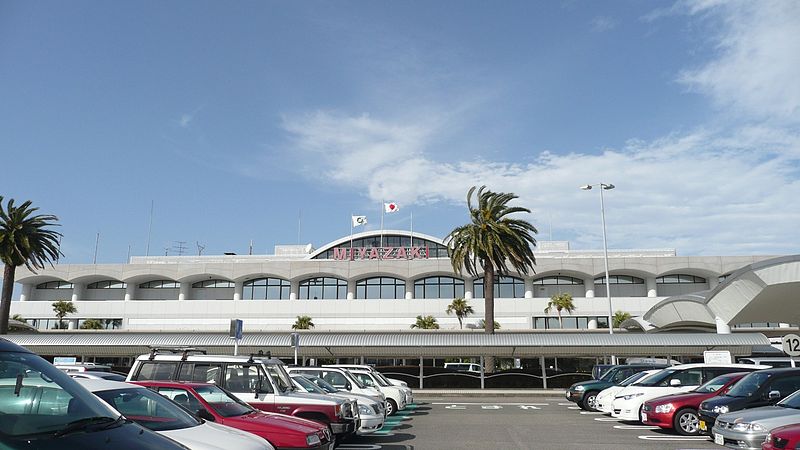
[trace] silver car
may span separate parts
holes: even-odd
[[[740,449],[761,449],[761,445],[770,431],[775,428],[790,424],[800,423],[800,391],[797,391],[775,405],[743,410],[720,415],[717,419],[712,431],[715,443],[731,448]]]

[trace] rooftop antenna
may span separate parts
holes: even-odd
[[[202,256],[203,251],[205,250],[206,246],[198,242],[200,241],[196,241],[197,252],[198,256]]]
[[[251,238],[249,245],[249,253],[247,254],[252,255],[253,253],[253,241]]]
[[[128,247],[127,258],[126,262],[130,262],[131,252],[131,244],[129,244]]]
[[[95,252],[94,250],[93,264],[96,264],[97,259],[98,245],[99,247],[100,232],[98,231],[96,235]]]
[[[301,226],[302,210],[298,210],[298,217],[297,236],[297,244],[299,245],[301,242]]]
[[[186,245],[186,241],[173,241],[172,249],[177,253],[177,256],[183,256],[187,249]]]

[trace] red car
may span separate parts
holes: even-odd
[[[795,424],[776,428],[772,430],[765,441],[762,445],[762,450],[785,449],[795,449],[800,448],[800,424]]]
[[[721,375],[711,380],[692,391],[686,393],[663,396],[645,402],[642,408],[642,422],[647,425],[657,426],[663,429],[673,429],[682,435],[699,435],[699,418],[697,410],[702,402],[708,399],[725,393],[740,379],[749,373],[738,372]]]
[[[333,444],[328,427],[320,423],[296,417],[281,414],[265,412],[254,408],[218,386],[206,383],[149,381],[133,382],[153,390],[175,402],[206,420],[255,434],[267,440],[278,450],[288,449],[333,450]]]

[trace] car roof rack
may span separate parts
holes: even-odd
[[[265,358],[269,360],[270,359],[272,359],[271,351],[267,351],[265,354],[263,350],[259,350],[257,354],[255,353],[250,353],[249,358],[247,361],[249,363],[253,363],[255,357],[261,358],[261,359]]]
[[[185,362],[189,355],[190,354],[199,354],[206,355],[207,351],[204,349],[192,347],[180,347],[158,346],[151,346],[150,351],[149,360],[153,360],[157,354],[182,354],[181,360]]]

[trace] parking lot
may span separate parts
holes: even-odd
[[[504,397],[500,398],[466,397],[425,398],[389,419],[383,430],[371,436],[353,438],[340,446],[340,450],[462,449],[466,448],[487,449],[551,449],[574,448],[609,449],[661,449],[680,450],[721,448],[704,437],[683,437],[642,425],[621,422],[601,414],[583,411],[562,398],[548,397]]]

